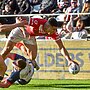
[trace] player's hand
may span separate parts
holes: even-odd
[[[75,63],[79,65],[76,61],[72,60],[71,59],[68,63],[68,67],[69,66],[73,63]]]
[[[35,63],[34,68],[36,68],[36,70],[39,70],[41,68],[36,64]]]
[[[41,69],[40,68],[37,64],[35,68],[37,69],[35,70],[37,70]]]
[[[31,61],[33,65],[35,69],[36,67],[36,70],[39,70],[40,68],[38,65],[35,60],[31,60]]]
[[[28,25],[28,21],[25,19],[23,19],[19,17],[16,18],[16,23],[17,23],[19,27],[23,27],[24,25]]]

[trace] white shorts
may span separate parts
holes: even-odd
[[[34,36],[29,37],[31,38],[25,37],[24,36],[24,35],[22,31],[18,26],[17,28],[13,29],[10,33],[8,37],[8,40],[16,43],[22,41],[27,44],[36,45],[36,41]]]

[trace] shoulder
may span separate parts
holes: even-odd
[[[57,29],[56,32],[50,35],[48,35],[48,37],[52,37],[53,41],[54,39],[55,41],[60,39],[61,37],[61,35],[59,31]]]

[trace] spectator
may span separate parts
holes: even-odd
[[[31,8],[30,1],[28,0],[16,0],[18,4],[20,11],[19,10],[18,14],[30,14],[31,10]]]
[[[52,10],[56,8],[57,4],[57,0],[42,0],[40,7],[39,13],[47,13],[45,14],[50,13],[51,13]]]
[[[85,0],[85,1],[84,5],[82,9],[82,13],[90,13],[90,0]],[[80,15],[81,19],[84,21],[85,25],[86,26],[90,26],[90,14],[85,15],[87,14],[82,14],[84,15]]]
[[[5,6],[6,4],[10,5],[12,11],[16,14],[20,11],[19,8],[18,4],[17,4],[16,0],[3,0],[2,2],[1,9],[2,11],[5,10]]]
[[[9,15],[12,14],[10,15],[14,14],[14,13],[11,8],[9,4],[6,4],[5,6],[5,10],[2,10],[2,14],[5,15]]]
[[[31,5],[37,5],[41,3],[43,1],[41,0],[29,0]]]
[[[63,0],[63,2],[59,1],[61,2],[57,2],[57,7],[51,12],[54,13],[63,13],[67,10],[65,9],[69,7],[69,3],[68,0]]]
[[[80,11],[81,11],[83,6],[84,0],[78,0],[78,6],[80,7]]]
[[[88,13],[88,12],[90,9],[90,0],[84,0],[84,4],[82,9],[82,13]]]
[[[5,5],[5,4],[9,4],[11,7],[11,8],[15,14],[30,14],[31,8],[30,1],[28,0],[4,0],[2,6],[2,10],[3,8]]]
[[[88,33],[86,29],[85,31],[85,26],[84,22],[80,19],[79,18],[76,24],[76,27],[69,26],[68,30],[71,30],[72,32],[71,39],[83,39],[87,38]]]
[[[6,4],[5,6],[5,10],[2,10],[2,15],[10,15],[14,14],[14,13],[11,8],[9,4]],[[2,19],[3,20],[4,19],[6,25],[7,24],[12,24],[16,22],[15,19],[15,17],[6,17]],[[6,33],[6,38],[8,36],[10,32],[6,32],[5,35]]]
[[[42,1],[43,0],[29,0],[32,7],[32,9],[30,13],[34,14],[38,14],[39,13],[40,5]]]
[[[67,8],[65,13],[80,13],[80,8],[77,4],[77,0],[71,0],[71,6]],[[79,17],[78,15],[66,15],[64,18],[66,19],[63,21],[68,22],[71,20],[72,20],[72,24],[75,28],[77,20]]]
[[[60,34],[61,34],[61,38],[64,39],[70,39],[71,35],[71,31],[67,29],[66,24],[67,23],[63,23],[62,28]]]

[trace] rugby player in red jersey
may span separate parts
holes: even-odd
[[[9,35],[4,48],[1,53],[2,58],[1,60],[2,62],[0,62],[0,66],[2,66],[3,61],[4,58],[5,60],[6,56],[7,55],[8,55],[15,45],[17,43],[21,41],[23,41],[23,43],[25,47],[29,58],[32,62],[34,66],[34,68],[35,66],[38,71],[39,67],[36,63],[35,60],[35,59],[37,55],[37,44],[35,38],[35,36],[45,36],[52,37],[54,39],[58,46],[60,50],[62,55],[65,57],[69,64],[74,63],[76,62],[72,60],[71,59],[61,40],[60,37],[60,36],[57,32],[57,22],[55,18],[51,18],[47,20],[43,19],[35,18],[30,18],[27,26],[26,24],[24,27],[18,27],[12,30]],[[17,22],[21,22],[22,20],[21,16],[20,18],[17,18]],[[1,78],[5,72],[4,73],[5,69],[2,74],[1,72],[0,74]],[[3,64],[4,66],[6,65],[4,64]]]

